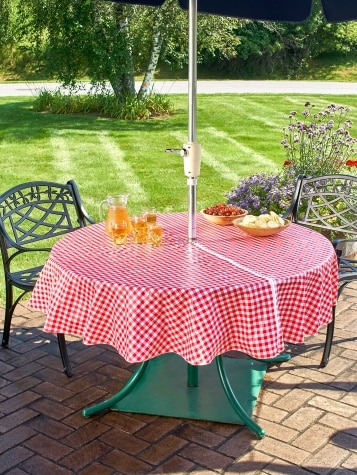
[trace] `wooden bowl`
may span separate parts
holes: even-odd
[[[248,214],[248,213],[245,209],[243,213],[242,213],[237,216],[238,215],[232,216],[222,216],[206,214],[203,209],[200,212],[205,219],[210,222],[214,224],[225,226],[226,225],[232,225],[234,220],[243,218],[244,216]]]
[[[284,219],[284,225],[280,227],[274,228],[263,228],[251,227],[245,226],[241,224],[242,218],[238,218],[233,221],[233,225],[239,229],[252,236],[261,237],[271,236],[279,233],[285,230],[291,223],[288,219]]]

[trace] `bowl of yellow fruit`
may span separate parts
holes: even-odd
[[[274,212],[272,211],[268,214],[263,214],[259,216],[255,216],[248,214],[242,218],[238,218],[233,221],[233,225],[243,231],[249,235],[253,236],[262,237],[271,236],[279,233],[283,231],[291,224],[289,220],[280,217]]]

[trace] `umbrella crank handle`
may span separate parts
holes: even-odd
[[[201,152],[201,148],[200,144],[193,142],[188,142],[190,143],[184,144],[182,149],[178,149],[170,148],[166,149],[166,152],[179,154],[183,157],[184,161],[184,169],[185,175],[189,178],[194,178],[200,176]]]
[[[171,153],[180,154],[181,156],[182,150],[183,149],[168,148],[164,150],[166,151],[164,152]]]

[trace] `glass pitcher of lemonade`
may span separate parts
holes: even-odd
[[[128,194],[119,194],[117,195],[107,196],[107,199],[102,201],[99,207],[99,211],[101,220],[104,220],[105,212],[106,209],[106,224],[105,229],[107,234],[110,236],[112,235],[112,223],[117,223],[121,221],[127,221],[128,225],[128,234],[131,230],[131,223],[129,215],[127,206]]]

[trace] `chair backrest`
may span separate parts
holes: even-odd
[[[337,174],[314,177],[299,176],[296,185],[292,203],[286,215],[290,215],[293,222],[324,232],[327,236],[330,233],[332,239],[357,236],[357,177],[350,175],[341,175]]]
[[[53,182],[35,181],[21,184],[12,188],[0,195],[0,244],[4,265],[16,255],[29,251],[38,250],[49,251],[58,237],[95,221],[87,213],[82,204],[76,184],[73,180],[63,184]]]

